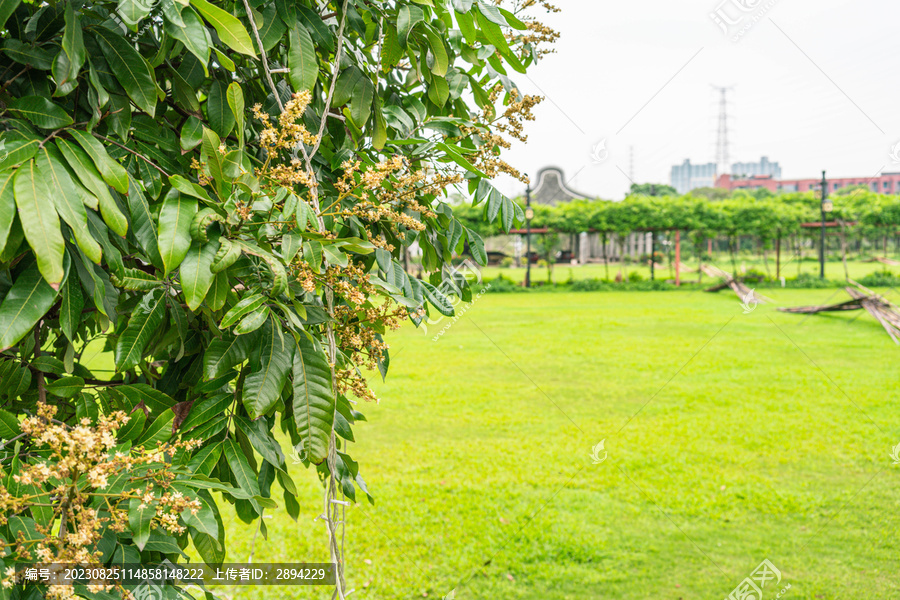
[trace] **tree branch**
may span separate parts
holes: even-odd
[[[39,371],[37,373],[38,397],[40,403],[46,403],[46,391],[44,385],[44,376],[43,372]],[[34,354],[35,360],[41,356],[40,330],[43,322],[39,321],[34,330],[35,343]]]
[[[94,132],[93,135],[100,139],[116,146],[128,152],[141,159],[167,177],[171,177],[168,173],[145,156],[120,143]]]
[[[248,0],[243,0],[243,4],[245,8],[253,33],[258,45],[265,76],[274,96],[279,109],[283,112],[284,107],[273,80],[269,69],[267,57],[253,14],[252,10],[249,4]]]

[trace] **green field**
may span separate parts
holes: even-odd
[[[552,279],[554,283],[563,283],[570,280],[597,279],[614,279],[621,270],[624,279],[632,272],[637,272],[645,280],[650,280],[650,269],[647,264],[629,263],[611,263],[608,268],[602,264],[573,265],[564,263],[554,264]],[[819,263],[808,257],[801,262],[788,256],[782,256],[781,275],[789,279],[797,277],[801,273],[815,276],[819,276]],[[881,263],[848,260],[847,271],[851,279],[858,279],[872,273],[885,271],[898,272],[898,267],[885,265]],[[505,278],[520,282],[524,280],[526,268],[522,267],[502,267],[494,265],[480,269],[484,278],[491,279],[501,275]],[[744,257],[735,261],[740,274],[752,269],[762,273],[767,273],[764,262],[756,257]],[[843,264],[839,261],[827,261],[826,266],[826,278],[834,280],[844,280],[845,276]],[[697,281],[698,277],[696,260],[681,261],[685,269],[681,274],[682,281]],[[667,262],[662,266],[656,266],[655,279],[670,280],[675,278],[674,266]],[[729,272],[732,270],[730,258],[724,254],[706,262]],[[532,281],[547,281],[547,266],[538,267],[535,263],[532,267]],[[776,272],[775,257],[770,257],[768,275],[774,279]],[[710,277],[703,275],[703,281],[710,281]]]
[[[900,439],[900,413],[896,391],[898,348],[868,314],[807,317],[780,313],[765,304],[745,315],[733,293],[632,293],[486,294],[437,340],[431,338],[450,320],[432,326],[427,335],[408,326],[392,336],[392,367],[386,384],[377,383],[381,404],[361,406],[369,421],[355,427],[359,442],[350,447],[378,503],[347,508],[347,575],[353,598],[441,598],[455,588],[456,598],[689,600],[725,597],[765,559],[782,572],[781,584],[765,588],[770,599],[789,583],[786,599],[883,599],[900,597],[900,469],[888,455]],[[294,472],[307,494],[298,524],[281,513],[265,518],[270,539],[252,544],[254,529],[229,516],[229,560],[274,561],[326,560],[320,489],[312,472]],[[231,598],[331,598],[326,588],[245,588],[227,590]],[[771,290],[780,306],[844,300],[842,290]],[[592,465],[591,447],[605,439],[606,461]]]

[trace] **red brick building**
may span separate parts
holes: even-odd
[[[777,180],[769,176],[757,176],[736,178],[728,174],[719,176],[716,180],[716,187],[726,189],[730,191],[741,189],[751,190],[765,188],[773,192],[818,191],[820,187],[821,178],[807,179],[785,179]],[[900,193],[900,172],[886,173],[871,177],[827,178],[829,192],[833,192],[842,188],[853,185],[864,185],[875,192],[887,194]]]

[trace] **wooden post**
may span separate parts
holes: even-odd
[[[676,230],[675,235],[675,282],[676,286],[680,286],[680,255],[681,257],[680,248],[680,230]]]

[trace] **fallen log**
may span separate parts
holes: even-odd
[[[852,280],[847,280],[856,288],[847,286],[845,290],[852,299],[847,301],[829,305],[790,307],[781,307],[777,309],[782,312],[805,314],[815,314],[825,312],[835,312],[864,309],[880,323],[896,345],[900,345],[900,308],[887,300],[882,296]]]

